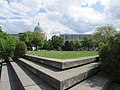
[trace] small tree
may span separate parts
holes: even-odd
[[[20,57],[22,57],[26,54],[27,50],[27,47],[25,43],[21,41],[19,41],[16,45],[14,52],[14,59],[16,59]]]

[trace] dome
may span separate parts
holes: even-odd
[[[34,29],[34,31],[43,31],[42,27],[39,25],[39,22],[38,24]]]

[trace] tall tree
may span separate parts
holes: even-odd
[[[20,40],[25,42],[28,47],[30,47],[35,46],[37,50],[38,47],[42,48],[43,47],[44,39],[42,34],[41,33],[33,32],[25,32],[24,34],[20,36]]]
[[[68,51],[74,51],[75,49],[75,45],[74,41],[65,41],[65,50]]]
[[[44,40],[43,49],[44,49],[48,50],[49,48],[49,42],[46,40]]]
[[[82,47],[88,50],[88,52],[90,48],[93,47],[93,41],[92,36],[87,36],[83,37],[82,43]]]
[[[115,28],[112,26],[109,25],[105,26],[97,27],[95,33],[94,32],[94,37],[97,43],[98,44],[100,43],[98,42],[102,42],[106,43],[109,39],[110,38],[116,34],[116,28]]]
[[[63,38],[62,38],[59,36],[54,35],[53,37],[52,35],[51,43],[52,41],[52,45],[55,50],[61,50],[62,45],[63,47],[64,42]]]
[[[41,33],[33,32],[33,35],[32,44],[35,45],[36,49],[38,49],[38,47],[41,48],[43,47],[44,39],[42,34]]]
[[[80,49],[81,45],[80,41],[76,41],[74,42],[75,50],[79,51],[78,50]]]
[[[26,33],[22,33],[24,34],[19,36],[20,40],[25,42],[27,46],[31,46],[31,45],[33,38],[32,32],[24,32]]]
[[[0,26],[0,32],[3,32],[2,28]]]

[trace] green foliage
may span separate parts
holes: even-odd
[[[115,36],[110,38],[111,39],[107,41],[109,42],[105,44],[104,43],[100,43],[99,46],[100,47],[99,51],[99,55],[101,59],[102,65],[102,71],[104,72],[109,76],[110,76],[111,79],[115,82],[120,83],[120,33],[116,35]]]
[[[75,49],[75,45],[74,41],[65,41],[65,50],[68,51],[74,51]]]
[[[44,40],[44,42],[43,49],[48,50],[52,50],[53,48],[50,38],[47,42],[47,40]]]
[[[0,27],[0,32],[3,32],[1,28]]]
[[[33,32],[33,35],[32,44],[36,46],[36,49],[38,45],[41,49],[43,47],[44,39],[41,33]]]
[[[81,45],[80,41],[76,41],[74,42],[75,50],[79,51],[78,50],[80,49]]]
[[[20,36],[20,40],[25,42],[28,47],[35,46],[37,49],[38,45],[41,49],[43,47],[44,39],[42,34],[41,33],[33,32],[25,32],[24,34]]]
[[[24,41],[28,47],[29,46],[30,46],[32,41],[32,37],[33,39],[32,34],[31,32],[25,32],[24,34],[19,36],[20,40],[20,41]]]
[[[108,26],[104,26],[98,27],[96,28],[96,32],[94,34],[94,38],[96,41],[98,45],[100,42],[108,43],[107,42],[110,38],[116,34],[116,29],[112,26],[106,25]]]
[[[7,35],[8,36],[5,32],[1,31],[0,32],[0,38],[6,39]]]
[[[13,52],[15,48],[17,40],[16,37],[8,35],[4,36],[3,39],[1,36],[0,38],[0,57],[6,61],[9,61],[10,58],[13,57]]]
[[[59,36],[53,35],[55,36],[52,36],[51,42],[54,49],[57,50],[61,50],[62,45],[63,47],[64,42],[63,38],[62,38]]]
[[[20,57],[22,57],[26,54],[27,50],[27,46],[26,45],[23,41],[19,41],[16,45],[14,52],[14,58],[16,59]]]
[[[92,45],[94,45],[92,36],[86,36],[84,37],[83,38],[82,43],[82,47],[86,49],[84,50],[86,50],[90,51],[88,50],[94,46]]]

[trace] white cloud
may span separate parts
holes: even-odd
[[[45,32],[49,35],[48,37],[52,36],[53,34],[66,33],[92,33],[98,25],[99,26],[108,24],[112,24],[118,28],[120,28],[120,11],[119,6],[120,8],[119,0],[11,0],[13,2],[7,3],[7,1],[5,0],[1,0],[0,3],[0,23],[8,33],[15,33],[27,31],[29,30],[32,31],[37,24],[37,22],[40,22],[41,26],[45,29]],[[94,3],[94,6],[97,2],[101,2],[100,3],[104,8],[103,12],[96,11],[95,9],[91,7]],[[41,13],[38,11],[42,8],[43,9],[45,9],[45,13]]]
[[[69,9],[69,13],[76,21],[83,20],[85,21],[83,22],[96,23],[100,22],[104,20],[105,20],[104,14],[97,12],[92,8],[88,7],[82,8],[84,7],[77,7],[73,6],[75,7],[70,7]]]

